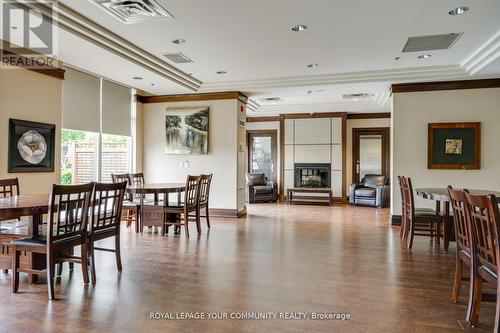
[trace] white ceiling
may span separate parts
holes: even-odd
[[[261,0],[245,1],[223,0],[198,1],[188,0],[157,0],[176,18],[128,25],[123,24],[86,0],[61,0],[61,2],[155,56],[161,57],[161,53],[181,51],[195,62],[174,66],[201,81],[200,92],[231,90],[242,90],[258,103],[261,97],[279,97],[283,100],[275,105],[263,105],[255,111],[249,111],[249,115],[272,114],[283,112],[314,112],[328,111],[377,112],[390,110],[389,89],[391,83],[500,76],[500,43],[495,38],[500,32],[500,0],[439,0],[421,0],[417,1],[383,0],[374,1],[358,0],[343,1],[325,0],[304,1],[292,0]],[[59,57],[69,64],[155,94],[187,93],[192,92],[142,67],[66,32],[61,31]],[[463,31],[463,35],[450,50],[431,51],[432,57],[426,60],[417,60],[418,53],[400,53],[408,36],[430,35]],[[343,101],[342,93],[372,93],[375,97],[362,101]],[[448,16],[448,10],[464,5],[470,7],[470,11],[461,16]],[[290,30],[295,23],[308,25],[307,31],[297,33]],[[176,45],[170,42],[177,38],[186,39],[186,44]],[[318,63],[319,67],[311,70],[305,66],[310,63]],[[219,70],[227,70],[227,75],[216,75]],[[135,76],[145,77],[142,81],[131,80]],[[477,64],[472,70],[467,71],[468,64]],[[487,54],[488,61],[480,60]]]

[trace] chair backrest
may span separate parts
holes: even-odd
[[[48,226],[47,239],[48,246],[55,241],[66,239],[77,236],[86,237],[88,220],[93,189],[95,183],[91,183],[80,185],[53,185],[49,199]]]
[[[92,234],[96,231],[103,229],[114,227],[119,231],[120,221],[121,223],[122,206],[125,190],[127,186],[127,181],[118,183],[108,184],[99,183],[95,184],[93,199],[92,217],[92,221],[90,224],[90,233]]]
[[[468,190],[457,190],[452,188],[452,186],[448,186],[448,191],[450,199],[450,203],[452,208],[455,227],[455,231],[457,244],[457,248],[465,251],[469,254],[473,253],[472,252],[471,248],[472,246],[472,230],[470,217],[468,215],[469,213],[466,206],[466,199],[465,194]]]
[[[129,179],[131,183],[132,186],[141,186],[145,184],[144,178],[144,174],[142,173],[129,173]]]
[[[385,175],[373,174],[367,174],[363,177],[362,182],[365,187],[370,187],[374,188],[380,186],[386,185],[387,183],[387,178]]]
[[[248,185],[257,185],[255,186],[262,185],[266,185],[267,179],[264,173],[247,173],[246,177],[246,181]]]
[[[0,197],[10,197],[15,196],[20,194],[19,185],[19,181],[17,177],[16,178],[6,179],[0,179]]]
[[[199,201],[200,184],[201,176],[188,176],[186,180],[185,191],[184,204],[186,207],[189,206],[197,205]]]
[[[132,185],[132,181],[128,173],[124,173],[126,174],[111,174],[112,182],[114,183],[118,183],[126,181],[129,184],[127,185]]]
[[[199,204],[202,205],[207,205],[209,201],[210,187],[212,179],[213,174],[207,175],[203,175],[202,173],[200,181],[200,195]]]
[[[404,194],[403,204],[404,206],[404,212],[405,216],[409,221],[409,219],[414,220],[414,211],[415,213],[414,205],[414,201],[413,188],[411,180],[409,177],[402,177],[403,190]]]
[[[405,204],[404,200],[405,196],[404,189],[404,182],[403,178],[406,178],[403,176],[398,176],[398,182],[400,190],[401,200],[402,213],[404,217]]]
[[[499,266],[499,224],[500,222],[499,211],[495,195],[481,196],[476,196],[469,193],[465,193],[467,207],[471,221],[472,232],[474,239],[474,253],[480,265],[486,267],[496,274]]]

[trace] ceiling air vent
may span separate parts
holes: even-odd
[[[141,22],[149,20],[158,19],[173,18],[173,16],[155,0],[88,0],[90,1],[123,23],[128,24]]]
[[[456,41],[461,37],[462,33],[451,33],[447,34],[424,36],[410,37],[406,42],[402,52],[413,52],[426,51],[448,49],[453,46]]]
[[[356,93],[354,94],[343,94],[343,99],[354,100],[358,100],[370,98],[374,96],[373,94],[365,93]]]
[[[163,56],[167,58],[169,60],[175,63],[189,63],[193,62],[193,61],[182,53],[178,52],[179,53],[164,53]]]
[[[276,104],[280,102],[282,100],[278,97],[268,97],[266,98],[260,98],[259,101],[263,103],[267,103]]]

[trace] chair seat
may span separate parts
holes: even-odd
[[[419,208],[415,209],[415,216],[420,217],[438,217],[442,218],[443,217],[438,214],[437,214],[435,210],[428,208]]]
[[[273,187],[271,186],[261,185],[257,185],[259,186],[254,186],[254,193],[257,194],[272,194],[273,192]]]
[[[40,235],[36,236],[25,238],[18,239],[11,241],[11,244],[15,245],[35,247],[43,247],[47,246],[47,239],[45,235]],[[81,235],[75,235],[67,238],[54,241],[54,245],[62,244],[74,241],[81,239]]]
[[[355,195],[356,197],[375,198],[376,196],[376,190],[373,188],[360,188],[355,190]]]

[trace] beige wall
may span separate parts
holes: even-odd
[[[414,188],[423,187],[445,187],[449,185],[456,187],[474,188],[500,190],[500,156],[499,152],[500,132],[500,88],[478,89],[426,92],[396,93],[393,96],[392,159],[392,180],[399,175],[411,176]],[[481,122],[481,137],[482,153],[480,170],[427,170],[427,124],[436,122]],[[392,184],[391,213],[399,216],[401,212],[400,201],[400,195],[397,182],[393,180]],[[415,205],[433,207],[435,203],[417,197]]]
[[[246,155],[246,149],[244,143],[244,137],[245,129],[239,127],[238,120],[240,116],[239,104],[238,100],[217,100],[209,101],[144,104],[143,123],[143,168],[147,182],[183,182],[188,174],[214,173],[210,201],[211,208],[224,209],[242,209],[241,196],[238,192],[244,182],[241,178],[242,173],[238,165]],[[168,155],[164,153],[164,114],[167,107],[198,107],[207,105],[210,109],[209,150],[208,155]],[[242,140],[244,152],[238,152],[240,140]],[[189,167],[184,168],[181,163],[189,161]]]
[[[143,125],[144,104],[139,102],[135,103],[135,104],[135,127],[132,128],[133,148],[134,152],[133,153],[134,162],[133,160],[132,171],[135,172],[143,172],[143,130],[144,126]]]
[[[385,127],[390,127],[391,123],[391,118],[382,118],[380,119],[347,119],[347,127],[346,150],[346,167],[347,191],[346,195],[349,195],[349,186],[352,182],[352,169],[353,139],[352,134],[354,128],[362,128]]]
[[[52,184],[60,182],[60,136],[62,112],[62,80],[54,78],[31,71],[17,68],[7,70],[4,66],[0,71],[0,142],[0,178],[6,178],[19,177],[20,181],[21,192],[26,194],[35,193],[48,193]],[[8,156],[8,128],[9,118],[48,123],[56,125],[55,172],[47,173],[25,173],[13,174],[7,172]]]

